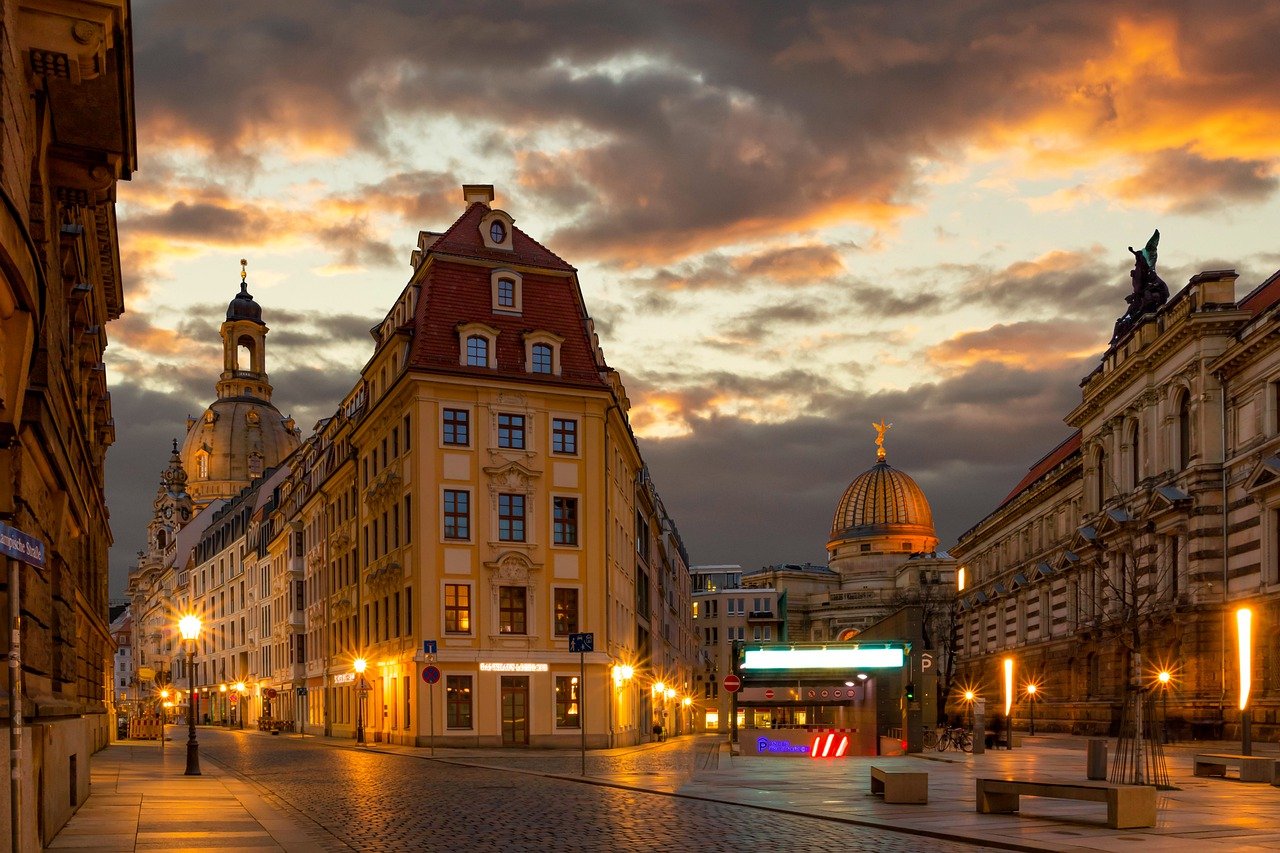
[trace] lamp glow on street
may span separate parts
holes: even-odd
[[[1252,613],[1249,608],[1241,608],[1236,611],[1238,636],[1239,686],[1239,710],[1243,711],[1247,708],[1251,685],[1251,621]]]
[[[1005,716],[1008,717],[1012,708],[1014,691],[1013,686],[1013,661],[1012,657],[1006,657],[1003,662],[1004,678],[1004,700]]]

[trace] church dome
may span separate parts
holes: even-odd
[[[836,509],[831,530],[831,541],[898,536],[936,538],[931,509],[922,490],[909,475],[892,467],[882,460],[853,480],[844,493]]]
[[[181,450],[182,465],[187,473],[186,489],[198,507],[217,499],[229,497],[287,457],[300,443],[299,433],[292,420],[284,417],[271,403],[248,397],[217,399],[199,418],[188,418],[188,431]]]
[[[262,324],[262,308],[247,291],[247,282],[242,280],[240,292],[229,303],[226,315],[226,321],[245,320]]]

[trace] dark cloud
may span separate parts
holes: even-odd
[[[1123,197],[1138,202],[1161,201],[1170,212],[1182,214],[1198,214],[1266,200],[1280,187],[1275,160],[1242,159],[1233,157],[1208,158],[1183,148],[1156,152],[1145,157],[1140,172],[1115,183],[1114,190]]]
[[[279,236],[281,228],[271,217],[251,207],[243,205],[232,207],[201,202],[191,203],[180,201],[162,211],[132,216],[127,219],[128,229],[136,233],[156,234],[176,238],[192,239],[214,244],[245,243],[261,244]]]
[[[387,242],[374,237],[369,222],[362,220],[353,220],[346,223],[321,228],[316,234],[322,246],[335,257],[337,263],[344,267],[359,268],[366,266],[393,266],[397,261],[397,251]]]
[[[570,215],[553,242],[567,253],[638,261],[676,258],[739,240],[851,220],[875,224],[895,220],[918,198],[918,164],[946,155],[964,142],[1033,127],[1094,158],[1152,148],[1150,136],[1181,153],[1152,161],[1151,178],[1188,171],[1185,189],[1167,189],[1173,181],[1137,180],[1173,194],[1177,209],[1200,209],[1222,195],[1253,201],[1275,191],[1267,162],[1226,149],[1272,150],[1239,116],[1276,114],[1274,27],[1265,3],[1245,0],[1219,5],[1067,2],[949,6],[920,1],[847,4],[754,2],[737,4],[731,16],[718,4],[619,4],[602,0],[547,4],[434,4],[311,0],[225,9],[188,0],[154,1],[139,8],[135,35],[141,124],[178,141],[195,141],[227,161],[269,150],[334,153],[358,149],[391,158],[398,143],[390,130],[401,117],[451,117],[465,127],[500,125],[482,146],[510,148],[521,190]],[[554,156],[520,154],[520,136],[547,128],[568,130],[575,141]],[[1181,148],[1203,135],[1216,150],[1191,155]]]
[[[781,423],[757,423],[725,416],[689,419],[690,434],[678,438],[641,440],[642,449],[669,511],[678,519],[694,563],[738,563],[750,568],[772,562],[823,561],[835,505],[852,479],[876,462],[872,422],[884,417],[894,424],[886,440],[889,462],[915,479],[930,500],[942,547],[952,544],[957,536],[994,508],[1033,463],[1071,432],[1061,419],[1079,399],[1078,380],[1092,365],[1086,361],[1039,371],[1027,371],[986,364],[946,380],[878,394],[848,394],[812,410],[798,399],[795,418]]]

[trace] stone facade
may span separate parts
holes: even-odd
[[[1028,680],[1038,682],[1037,727],[1086,733],[1115,732],[1127,689],[1135,686],[1160,696],[1174,734],[1236,733],[1238,722],[1235,610],[1245,605],[1254,611],[1252,707],[1260,737],[1275,736],[1280,692],[1280,434],[1280,273],[1237,300],[1233,270],[1198,274],[1162,308],[1144,316],[1112,345],[1082,385],[1082,401],[1065,419],[1077,431],[1038,463],[998,508],[962,536],[952,552],[963,565],[960,680],[977,688],[992,706],[999,690],[998,669],[1004,656],[1014,657],[1019,692]],[[1167,689],[1155,679],[1161,668],[1173,673]],[[1024,702],[1013,712],[1018,725],[1027,712]]]
[[[10,2],[0,5],[0,333],[0,521],[46,543],[45,567],[23,566],[20,579],[23,713],[27,719],[21,762],[21,848],[34,850],[50,840],[88,794],[90,756],[110,738],[107,691],[112,682],[112,644],[107,621],[108,549],[111,543],[103,486],[105,453],[115,437],[103,361],[107,324],[124,311],[115,208],[116,181],[129,179],[136,165],[129,7],[126,2]],[[3,838],[10,841],[10,803],[0,804]],[[7,618],[11,590],[7,583],[0,604]]]

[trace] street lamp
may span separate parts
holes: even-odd
[[[244,725],[245,708],[244,708],[246,689],[246,685],[243,681],[239,681],[234,684],[234,689],[238,698],[237,701],[237,715],[239,727],[243,731]]]
[[[195,690],[194,686],[195,670],[195,643],[201,627],[200,619],[194,615],[186,615],[179,622],[179,629],[182,639],[188,642],[189,686],[188,720],[189,736],[187,746],[187,757],[185,775],[201,775],[195,725]]]
[[[1012,750],[1012,724],[1011,713],[1014,693],[1013,682],[1013,674],[1014,662],[1012,657],[1007,657],[1003,660],[1004,682],[1004,704],[1006,745],[1008,749]]]
[[[976,695],[975,691],[971,689],[966,689],[963,696],[969,716],[969,725],[971,729],[973,725],[973,704],[976,700]]]
[[[1156,673],[1156,680],[1160,685],[1160,731],[1161,743],[1169,743],[1169,683],[1173,678],[1173,674],[1165,668]]]
[[[228,696],[227,697],[228,687],[225,682],[219,685],[219,690],[222,695],[224,719],[224,726],[229,729],[230,727],[230,718]]]
[[[1037,691],[1037,686],[1033,681],[1025,685],[1025,690],[1028,698],[1029,708],[1029,736],[1035,737],[1034,718],[1034,708]]]
[[[358,692],[356,739],[358,744],[365,744],[363,714],[363,709],[367,688],[364,674],[368,662],[363,658],[357,658],[353,663],[353,668],[358,676],[357,688]]]
[[[1250,608],[1241,608],[1236,611],[1237,623],[1239,675],[1239,706],[1241,721],[1242,754],[1247,756],[1252,754],[1251,713],[1248,703],[1251,686],[1251,677],[1252,665],[1251,620],[1252,614]]]

